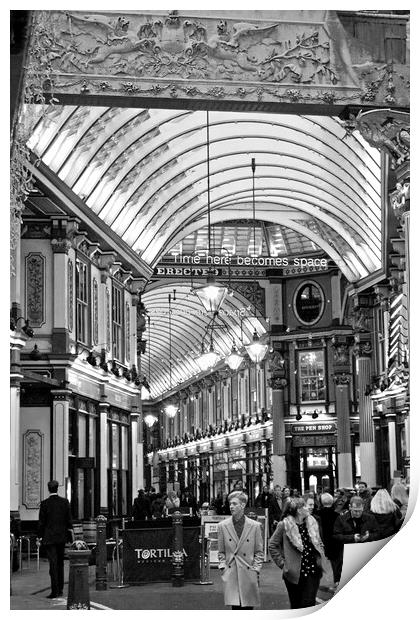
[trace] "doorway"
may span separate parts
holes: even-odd
[[[301,488],[302,493],[309,491],[320,493],[328,492],[332,494],[335,487],[336,455],[336,450],[334,446],[325,446],[323,447],[303,447],[299,448]]]

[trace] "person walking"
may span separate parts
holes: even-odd
[[[344,543],[337,541],[333,538],[334,524],[339,515],[334,508],[334,499],[332,495],[328,493],[323,493],[320,497],[321,507],[319,513],[319,517],[321,525],[321,536],[324,544],[325,554],[327,558],[330,562],[333,574],[334,586],[338,587],[341,577],[342,567],[343,563]]]
[[[46,597],[51,599],[59,597],[63,595],[64,580],[64,554],[65,544],[68,540],[69,530],[73,530],[70,506],[68,500],[58,495],[58,488],[59,484],[56,480],[48,481],[49,497],[41,502],[39,512],[38,536],[45,547],[49,563],[49,571],[51,583],[51,593]]]
[[[259,522],[245,516],[244,511],[249,497],[241,491],[234,491],[229,496],[229,503],[232,516],[218,523],[218,551],[219,569],[223,572],[221,577],[224,584],[224,603],[234,609],[251,609],[260,605],[259,582],[259,575],[264,557],[263,539]]]
[[[151,503],[144,490],[140,489],[138,492],[138,497],[134,500],[133,505],[133,521],[144,520],[149,520],[152,518],[151,507]]]
[[[255,507],[260,508],[268,508],[272,497],[270,490],[268,485],[263,485],[262,492],[258,494],[255,500]]]
[[[320,581],[325,565],[324,547],[321,538],[317,521],[309,513],[303,498],[292,498],[288,504],[283,520],[279,522],[269,541],[269,551],[273,560],[283,571],[283,577],[288,592],[291,608],[295,609],[314,606],[316,602],[316,597]]]
[[[333,535],[334,540],[343,543],[359,543],[376,540],[378,535],[378,525],[373,515],[364,512],[364,506],[363,499],[356,495],[350,499],[349,511],[339,515],[334,524]]]
[[[389,494],[386,489],[379,489],[371,500],[370,507],[370,511],[375,518],[378,525],[378,534],[377,539],[382,539],[393,535],[398,532],[403,522],[403,518],[400,510]]]
[[[278,523],[281,519],[283,512],[283,502],[281,486],[279,485],[275,485],[273,490],[273,494],[270,500],[268,508],[268,512],[269,528],[270,535],[273,533]]]

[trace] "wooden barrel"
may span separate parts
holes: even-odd
[[[85,521],[87,522],[83,522],[83,538],[85,542],[89,545],[94,544],[96,544],[96,522],[94,521]]]

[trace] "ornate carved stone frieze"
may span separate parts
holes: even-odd
[[[63,253],[67,254],[71,248],[72,246],[72,241],[66,238],[54,238],[52,239],[51,240],[51,244],[53,252],[58,254],[59,253]]]
[[[68,280],[68,328],[71,333],[73,331],[74,323],[74,303],[73,299],[74,291],[74,269],[73,262],[70,258],[68,261],[68,276],[67,274]]]
[[[93,331],[92,329],[93,344],[97,346],[99,339],[99,310],[98,287],[98,282],[96,278],[93,278],[92,283],[92,313]]]
[[[250,306],[245,309],[248,314],[254,312],[254,307],[261,316],[265,316],[265,289],[260,286],[257,282],[240,282],[232,281],[230,284],[231,288],[244,297],[250,302]]]
[[[43,476],[42,477],[43,466],[43,445],[44,435],[38,430],[27,430],[23,437],[23,460],[22,458],[23,467],[22,504],[28,509],[38,509],[42,498]]]
[[[270,372],[274,374],[274,373],[279,375],[283,373],[284,375],[286,361],[283,352],[275,349],[269,354],[268,361],[268,368]]]
[[[410,159],[410,117],[409,113],[388,109],[383,109],[359,113],[355,120],[355,126],[359,131],[365,140],[372,146],[384,150],[390,155],[392,162],[392,167],[396,168],[405,162]]]
[[[42,254],[36,253],[30,253],[25,259],[26,313],[26,317],[32,327],[41,327],[45,322],[45,267],[46,259]]]
[[[227,100],[286,103],[348,104],[377,102],[381,105],[402,105],[406,102],[409,73],[405,65],[398,65],[398,74],[392,66],[367,60],[365,50],[354,38],[349,48],[345,31],[335,11],[292,12],[286,16],[279,11],[278,18],[254,19],[254,14],[243,12],[240,18],[225,11],[220,14],[197,16],[172,11],[143,14],[132,12],[128,15],[109,11],[82,12],[48,11],[51,24],[50,47],[55,51],[49,55],[55,93],[119,96],[184,99]]]

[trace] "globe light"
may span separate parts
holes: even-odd
[[[228,291],[227,287],[221,284],[217,283],[213,275],[209,275],[207,279],[206,284],[195,288],[194,290],[207,312],[216,313],[218,312],[225,298]]]
[[[268,349],[268,345],[265,345],[261,343],[256,330],[254,330],[253,339],[250,344],[245,346],[249,356],[251,358],[252,362],[256,363],[261,362],[264,358]]]
[[[205,352],[203,348],[201,355],[194,359],[199,367],[201,371],[205,371],[211,368],[218,362],[221,357],[219,353],[214,350],[213,344],[211,341],[210,347],[208,351]]]
[[[237,370],[241,364],[243,360],[243,358],[238,351],[236,346],[237,345],[233,344],[231,352],[227,357],[226,355],[225,361],[232,370]]]
[[[144,421],[146,425],[150,428],[158,421],[158,418],[155,416],[151,414],[147,414],[144,418]]]
[[[170,403],[165,406],[164,409],[165,414],[170,418],[174,418],[176,415],[178,411],[178,409],[174,404]]]

